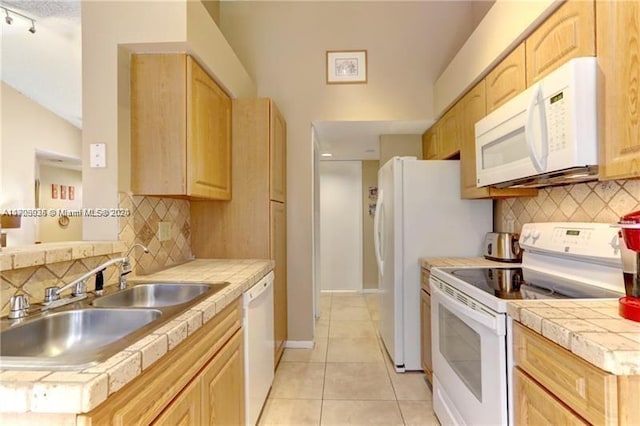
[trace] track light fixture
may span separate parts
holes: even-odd
[[[26,20],[31,22],[31,25],[28,30],[30,33],[35,34],[36,30],[35,25],[36,20],[30,17],[1,5],[0,4],[0,9],[5,10],[5,22],[10,25],[13,23],[14,19],[10,14],[18,16]]]

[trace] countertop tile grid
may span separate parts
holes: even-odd
[[[476,266],[511,267],[517,267],[521,264],[517,263],[501,262],[486,259],[483,257],[467,257],[463,258],[455,257],[431,257],[427,258],[420,258],[419,263],[422,268],[430,269],[433,267],[472,267]]]
[[[624,319],[618,315],[618,300],[606,299],[608,300],[577,300],[569,302],[548,300],[542,301],[509,301],[508,313],[512,318],[599,368],[616,375],[640,375],[640,323]]]
[[[259,425],[356,425],[373,424],[396,425],[439,425],[432,408],[432,395],[422,372],[396,373],[378,337],[377,324],[379,312],[378,294],[333,293],[322,293],[320,301],[320,317],[316,322],[315,346],[311,349],[286,349],[278,368],[272,389],[259,421]]]
[[[105,361],[80,371],[20,371],[4,370],[0,372],[0,413],[20,413],[23,418],[27,413],[32,414],[34,419],[41,418],[41,413],[85,413],[92,410],[106,400],[109,395],[115,392],[134,379],[213,317],[274,268],[274,261],[257,259],[237,260],[198,259],[154,274],[131,278],[129,283],[156,281],[217,283],[225,280],[230,283],[228,287],[200,302],[185,312]]]

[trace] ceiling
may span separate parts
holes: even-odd
[[[82,125],[81,28],[80,1],[54,1],[2,0],[0,5],[34,19],[36,32],[32,34],[28,30],[31,26],[31,21],[9,12],[9,16],[13,18],[13,23],[9,26],[4,19],[0,22],[2,35],[1,39],[2,81],[80,129]]]
[[[427,119],[418,121],[352,121],[314,122],[313,126],[316,132],[320,153],[331,153],[332,157],[323,157],[322,160],[379,160],[379,141],[381,135],[388,135],[409,134],[414,135],[421,134],[433,123]]]

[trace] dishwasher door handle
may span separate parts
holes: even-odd
[[[272,270],[268,275],[261,279],[261,280],[245,293],[245,304],[250,302],[258,298],[266,291],[267,291],[272,284],[274,279],[274,273]]]

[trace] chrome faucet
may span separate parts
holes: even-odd
[[[94,274],[98,274],[108,267],[115,264],[120,263],[120,275],[118,288],[121,290],[127,287],[127,283],[125,275],[129,274],[132,270],[129,256],[134,247],[138,246],[142,248],[145,253],[149,253],[148,248],[138,243],[136,243],[129,248],[124,257],[120,257],[112,259],[94,268],[75,280],[61,287],[49,287],[45,289],[45,295],[42,310],[50,309],[85,299],[87,295],[86,280]],[[60,297],[61,293],[73,286],[73,290],[70,297],[62,299]]]

